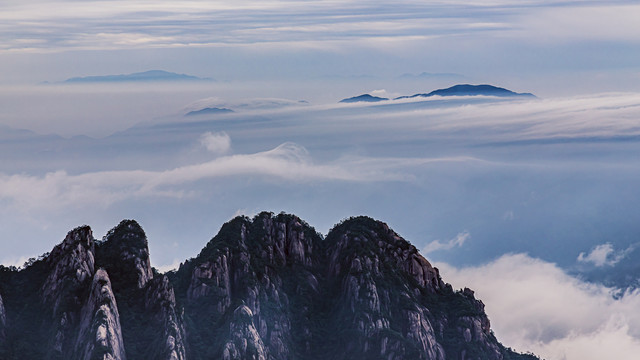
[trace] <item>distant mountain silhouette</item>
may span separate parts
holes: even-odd
[[[341,100],[340,103],[345,103],[366,102],[377,102],[386,100],[390,100],[388,98],[384,98],[370,95],[371,94],[364,94],[362,95],[361,95]]]
[[[188,112],[185,116],[205,115],[206,113],[207,115],[214,114],[225,114],[234,113],[234,111],[230,109],[226,108],[211,107],[207,107],[199,110],[196,110]]]
[[[161,70],[152,70],[148,71],[129,74],[110,75],[96,76],[76,77],[65,80],[64,83],[86,83],[109,82],[144,82],[167,81],[210,81],[213,79],[205,78],[201,78],[194,76],[169,72]]]
[[[421,97],[442,96],[475,96],[482,95],[487,96],[510,97],[536,97],[530,93],[517,93],[507,89],[485,84],[481,85],[459,84],[461,85],[456,85],[449,88],[435,90],[429,93],[421,93],[408,96],[402,96],[395,99],[401,99]]]

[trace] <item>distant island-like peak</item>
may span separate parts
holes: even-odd
[[[369,95],[371,94],[364,94],[362,95],[361,95],[341,100],[340,103],[345,103],[366,102],[376,102],[388,100],[390,99],[386,98],[380,97]]]
[[[401,99],[421,97],[444,96],[486,96],[509,97],[536,97],[530,93],[517,93],[507,89],[486,84],[479,85],[463,84],[459,84],[448,88],[435,90],[428,93],[420,93],[409,96],[402,96],[395,99]]]
[[[207,78],[202,78],[190,75],[170,72],[162,70],[150,70],[148,71],[140,72],[128,74],[108,75],[77,77],[70,78],[64,81],[64,83],[95,83],[130,82],[153,82],[162,81],[166,82],[183,81],[210,81],[213,79]]]

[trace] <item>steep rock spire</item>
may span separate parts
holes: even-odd
[[[54,337],[49,340],[51,344],[46,355],[48,359],[61,359],[68,358],[76,338],[76,331],[80,316],[79,311],[82,307],[86,298],[89,285],[94,274],[94,239],[91,229],[87,226],[83,226],[70,231],[62,242],[54,248],[46,260],[50,269],[49,275],[45,281],[42,290],[42,301],[50,312],[50,318],[44,323],[53,328]]]
[[[145,297],[145,308],[149,314],[149,321],[151,326],[157,330],[157,334],[149,350],[149,358],[160,360],[186,360],[186,336],[184,326],[183,315],[177,308],[174,291],[168,279],[165,275],[161,275],[150,281]]]
[[[93,278],[90,294],[82,309],[80,326],[77,340],[75,344],[74,355],[70,358],[77,360],[97,359],[104,360],[126,360],[125,352],[120,323],[119,314],[115,298],[107,272],[100,268]]]
[[[51,252],[47,260],[52,269],[46,281],[42,290],[44,301],[53,304],[53,313],[57,314],[62,301],[68,300],[68,297],[63,295],[70,295],[75,292],[78,288],[82,288],[90,280],[94,273],[95,260],[94,257],[94,241],[91,229],[87,226],[81,226],[69,232],[61,244],[57,245]]]

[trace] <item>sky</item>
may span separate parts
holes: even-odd
[[[295,213],[325,235],[333,225],[350,216],[368,215],[385,222],[420,250],[456,288],[469,287],[483,300],[497,336],[506,345],[550,359],[632,359],[640,348],[638,276],[640,199],[640,28],[640,5],[633,1],[398,1],[391,3],[352,1],[25,1],[0,2],[0,264],[20,266],[27,259],[50,250],[74,227],[88,223],[98,239],[124,218],[136,219],[147,232],[153,265],[165,271],[196,255],[226,220],[265,211]],[[440,97],[343,104],[339,100],[366,93],[391,99],[451,86],[458,83],[489,84],[536,94],[537,98]],[[64,83],[68,78],[136,73],[151,70],[162,70],[211,79],[191,82]],[[208,107],[232,109],[234,113],[191,116],[185,114]]]

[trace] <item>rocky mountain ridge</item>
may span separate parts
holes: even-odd
[[[383,223],[366,217],[351,218],[337,225],[324,237],[295,215],[264,213],[253,218],[239,217],[228,222],[197,256],[184,262],[177,271],[161,274],[150,266],[146,235],[134,220],[124,220],[101,240],[95,240],[88,226],[76,228],[53,251],[22,270],[0,267],[0,358],[5,359],[291,359],[502,359],[536,359],[529,355],[518,354],[501,345],[493,335],[483,305],[468,288],[457,292],[442,280],[437,270],[414,247]]]

